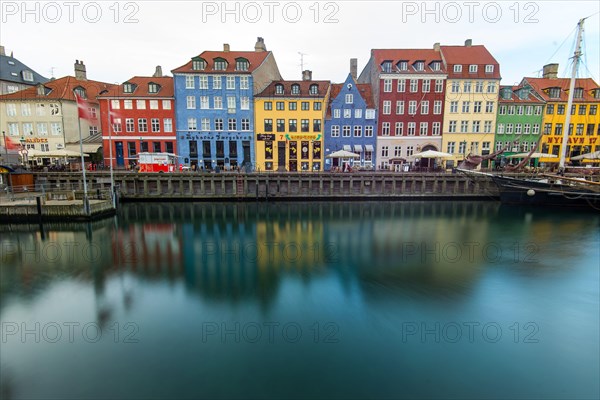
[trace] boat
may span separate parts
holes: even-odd
[[[498,188],[501,202],[505,204],[522,205],[590,208],[600,210],[600,182],[592,180],[593,174],[586,177],[565,176],[566,169],[565,164],[568,135],[566,128],[563,134],[558,174],[541,174],[523,178],[505,174],[505,172],[512,172],[523,166],[533,153],[535,148],[516,167],[501,173],[489,173],[474,171],[467,168],[458,168],[458,170],[472,178],[480,177],[492,180]],[[584,18],[579,21],[578,26],[577,39],[570,85],[567,110],[571,109],[573,102],[576,74],[581,55],[581,47]],[[565,126],[569,126],[571,117],[569,112],[566,116]]]

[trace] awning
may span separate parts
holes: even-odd
[[[343,145],[343,150],[346,151],[351,152],[352,150],[351,151],[351,146],[349,145]]]
[[[365,146],[365,151],[369,152],[373,152],[374,150],[374,149],[373,145],[368,145],[370,144],[366,145]]]
[[[355,143],[354,148],[354,152],[361,153],[362,151],[362,145],[356,145]]]

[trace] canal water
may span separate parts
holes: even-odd
[[[229,204],[126,204],[116,218],[89,224],[60,224],[0,227],[0,321],[2,327],[0,349],[0,397],[8,399],[245,398],[496,398],[590,399],[599,397],[600,214],[509,208],[492,202],[356,203],[323,203]]]

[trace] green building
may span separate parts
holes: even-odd
[[[542,147],[537,145],[541,138],[541,129],[543,117],[543,108],[545,103],[530,86],[521,84],[517,86],[500,86],[496,132],[495,137],[495,148],[497,151],[509,146],[508,150],[504,152],[502,156],[504,162],[517,162],[517,159],[504,159],[505,157],[519,153],[528,153],[535,145],[539,152]],[[537,166],[537,160],[532,158],[532,165]]]

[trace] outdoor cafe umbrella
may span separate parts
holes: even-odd
[[[530,156],[529,153],[520,153],[507,156],[506,158],[524,158],[529,156],[531,158],[558,158],[558,156],[551,154],[538,152],[534,152]]]
[[[575,161],[582,160],[600,160],[600,150],[594,152],[582,154],[577,156],[571,157],[571,160],[577,160]]]
[[[41,151],[33,149],[29,149],[27,153],[28,157],[39,158],[48,158],[52,157],[56,158],[63,157],[81,157],[81,152],[65,149],[56,150],[50,151]],[[89,154],[84,153],[83,155],[87,157]]]
[[[410,157],[415,158],[448,158],[453,157],[453,155],[448,153],[437,151],[432,150],[429,150],[414,154]]]
[[[360,158],[360,156],[354,153],[348,151],[342,150],[338,150],[340,151],[333,152],[326,156],[326,158]]]

